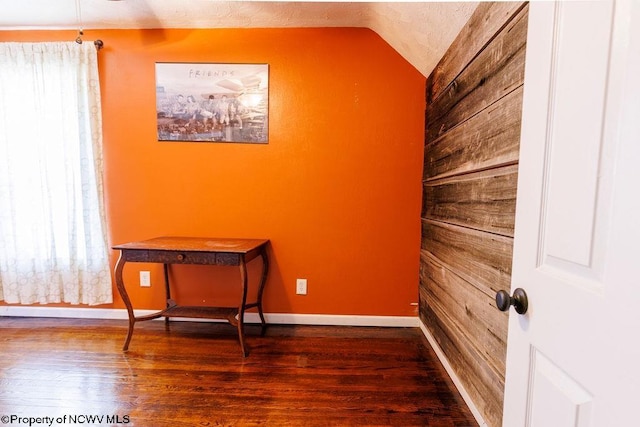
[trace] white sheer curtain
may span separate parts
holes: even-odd
[[[93,43],[55,42],[51,43],[0,43],[0,301],[23,304],[65,302],[75,304],[99,304],[112,302],[112,290],[108,259],[105,218],[103,204],[101,110],[96,48]]]

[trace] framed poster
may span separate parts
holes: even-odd
[[[227,143],[268,143],[268,64],[171,63],[156,63],[156,93],[157,133],[159,141],[214,142]]]

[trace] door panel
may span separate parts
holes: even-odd
[[[613,2],[590,2],[587,6],[582,2],[562,2],[555,4],[555,13],[550,18],[549,26],[556,35],[550,50],[550,64],[548,90],[547,157],[549,161],[546,179],[545,250],[547,255],[580,265],[589,266],[591,261],[592,235],[597,194],[600,153],[603,134],[604,102],[607,90],[607,79],[611,26]]]
[[[503,426],[612,426],[638,424],[631,413],[620,411],[621,403],[640,392],[640,370],[628,362],[640,354],[640,346],[635,339],[629,341],[629,330],[640,335],[640,314],[633,304],[640,304],[640,260],[629,262],[625,251],[632,250],[639,254],[640,231],[638,225],[638,213],[622,207],[640,195],[638,169],[622,168],[623,164],[640,164],[640,158],[623,157],[622,152],[638,155],[639,128],[636,115],[640,88],[637,77],[640,73],[640,2],[623,1],[532,2],[530,6],[513,263],[512,289],[523,288],[529,294],[529,311],[523,316],[510,311]]]
[[[531,396],[530,412],[531,416],[531,425],[546,426],[568,426],[585,427],[591,425],[593,396],[576,381],[567,375],[563,369],[554,364],[540,352],[534,352],[532,360],[532,379]]]

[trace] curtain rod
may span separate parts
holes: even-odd
[[[83,34],[84,34],[82,29],[81,29],[79,30],[78,31],[78,35],[75,40],[77,44],[82,44],[83,42],[82,38]],[[104,44],[102,40],[98,39],[94,41],[94,44],[97,50],[99,50],[103,48]]]

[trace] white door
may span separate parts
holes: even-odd
[[[510,309],[504,415],[504,427],[535,426],[541,427],[572,426],[623,427],[640,425],[640,301],[640,0],[587,2],[531,2],[529,20],[512,283],[512,291],[522,287],[528,295],[529,311],[522,316]]]

